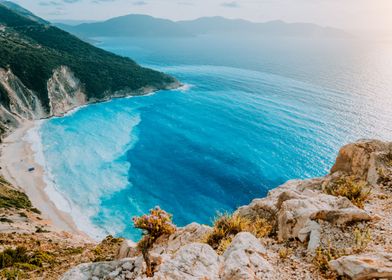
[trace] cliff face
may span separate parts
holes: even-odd
[[[46,114],[40,101],[37,96],[22,83],[19,78],[14,75],[11,70],[6,70],[0,67],[0,91],[1,95],[0,114],[0,120],[3,130],[6,131],[15,128],[24,120],[30,120],[39,119],[46,116]]]
[[[342,147],[330,174],[324,177],[304,180],[292,180],[270,191],[267,197],[256,199],[249,204],[239,208],[234,214],[237,222],[244,218],[252,220],[265,219],[272,228],[271,234],[258,238],[249,232],[239,232],[233,227],[228,234],[229,242],[224,249],[215,251],[210,245],[206,244],[206,236],[214,232],[215,228],[194,223],[179,229],[169,236],[163,236],[157,240],[150,253],[155,272],[153,278],[148,278],[145,273],[146,268],[140,251],[132,241],[124,241],[118,252],[118,261],[83,264],[72,269],[63,276],[62,280],[84,279],[223,279],[232,280],[255,279],[344,279],[392,279],[392,183],[392,144],[373,140],[364,140]]]
[[[1,95],[0,114],[0,120],[4,132],[9,131],[19,126],[22,121],[29,120],[36,120],[52,116],[61,116],[70,110],[87,103],[87,98],[80,82],[69,68],[65,66],[61,66],[53,71],[53,75],[47,82],[47,89],[49,101],[49,111],[42,106],[41,102],[35,93],[27,88],[11,71],[0,68],[0,91]]]
[[[53,75],[48,81],[47,85],[48,89],[49,102],[50,110],[50,115],[59,116],[74,108],[87,103],[87,97],[84,92],[83,88],[80,81],[76,78],[73,72],[67,66],[62,66],[54,70]]]

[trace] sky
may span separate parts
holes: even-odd
[[[308,22],[350,30],[392,30],[392,0],[192,0],[62,0],[13,0],[43,18],[54,21],[59,20],[102,20],[117,16],[134,13],[150,15],[174,20],[193,19],[205,16],[223,16],[229,18],[240,18],[260,22],[279,19],[289,22]]]

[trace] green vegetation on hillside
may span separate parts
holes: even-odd
[[[93,46],[80,40],[74,36],[53,26],[42,24],[22,16],[0,4],[0,26],[5,26],[5,30],[0,29],[0,67],[12,70],[15,75],[19,77],[26,86],[36,92],[44,105],[48,108],[47,81],[52,75],[54,69],[62,65],[68,66],[82,82],[89,98],[102,99],[109,96],[116,91],[124,89],[134,91],[144,87],[153,87],[157,89],[167,88],[175,79],[162,73],[149,69],[141,67],[129,58],[121,57]]]
[[[6,181],[5,181],[3,177],[0,177],[0,208],[5,208],[7,209],[11,208],[20,209],[31,209],[32,205],[29,199],[25,193],[16,190]]]

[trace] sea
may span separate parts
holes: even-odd
[[[231,212],[257,198],[265,197],[268,191],[292,179],[301,179],[327,175],[341,146],[365,137],[392,141],[392,42],[383,40],[302,38],[268,38],[217,36],[200,36],[187,38],[95,38],[98,47],[133,59],[140,64],[172,75],[182,82],[182,87],[175,90],[161,91],[145,96],[117,99],[80,108],[62,117],[43,121],[34,131],[40,140],[35,149],[45,168],[46,190],[49,196],[61,210],[69,212],[78,227],[94,238],[99,239],[109,234],[138,240],[141,231],[134,229],[131,218],[157,206],[173,214],[174,223],[180,227],[192,222],[210,224],[218,213]]]

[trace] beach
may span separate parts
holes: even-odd
[[[67,213],[58,209],[50,198],[45,190],[47,186],[44,177],[44,169],[42,165],[37,162],[35,156],[31,141],[27,140],[25,136],[32,129],[39,124],[37,122],[29,121],[25,121],[22,125],[5,138],[1,144],[0,159],[1,175],[13,185],[26,193],[34,206],[40,210],[44,219],[48,220],[55,230],[66,231],[87,236],[86,234],[78,230],[71,216]]]

